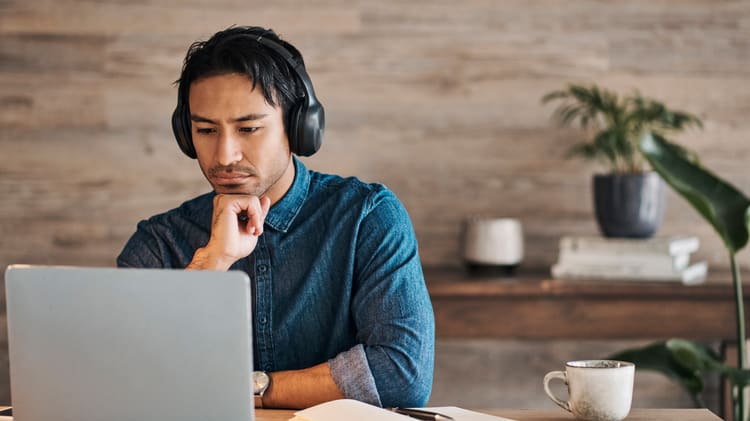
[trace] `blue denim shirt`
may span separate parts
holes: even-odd
[[[256,248],[251,255],[234,263],[230,269],[245,271],[250,276],[253,301],[254,368],[266,371],[302,369],[328,361],[334,380],[345,396],[378,405],[408,407],[423,406],[428,400],[432,384],[434,357],[434,316],[424,281],[414,231],[406,211],[394,194],[382,185],[310,171],[295,157],[295,179],[289,191],[270,210]],[[141,222],[116,261],[119,267],[184,268],[189,264],[196,249],[205,245],[209,240],[214,192],[183,203],[180,207]]]

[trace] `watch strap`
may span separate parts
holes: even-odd
[[[265,384],[261,384],[261,388],[257,389],[254,388],[254,404],[255,408],[263,408],[263,402],[262,398],[270,386],[271,382],[271,377],[267,372],[261,371],[257,371],[253,373],[254,380],[257,375],[265,380]],[[257,385],[259,384],[255,383]]]

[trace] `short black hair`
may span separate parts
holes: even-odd
[[[289,112],[297,99],[303,97],[305,90],[295,71],[284,57],[272,49],[257,40],[262,37],[270,40],[284,47],[300,65],[304,66],[302,55],[295,47],[280,38],[273,30],[254,26],[233,26],[215,34],[208,40],[194,42],[189,48],[185,58],[180,77],[174,84],[178,84],[178,102],[182,101],[183,106],[187,109],[191,83],[207,77],[237,73],[246,75],[252,82],[253,89],[259,87],[267,103],[272,106],[280,106],[286,131],[289,129]]]

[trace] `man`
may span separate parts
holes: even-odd
[[[179,207],[141,222],[117,260],[118,266],[180,268],[207,270],[243,270],[250,276],[254,310],[253,321],[256,406],[298,408],[345,396],[381,406],[423,406],[431,390],[434,355],[434,319],[419,260],[416,239],[408,215],[398,199],[386,187],[308,170],[293,154],[310,155],[320,146],[324,121],[323,109],[315,96],[300,53],[270,30],[254,27],[232,27],[190,47],[178,83],[178,101],[172,124],[179,146],[188,156],[195,158],[214,191],[185,202]]]

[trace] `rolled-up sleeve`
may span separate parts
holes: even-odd
[[[357,340],[362,345],[339,355],[331,361],[330,366],[334,379],[346,396],[384,406],[415,407],[425,405],[431,392],[434,364],[434,316],[422,271],[415,234],[406,210],[392,192],[383,187],[370,195],[367,210],[359,226],[355,263],[354,296],[351,304],[357,330]],[[378,396],[372,396],[373,384]]]
[[[375,382],[369,367],[365,351],[363,345],[359,344],[351,349],[341,353],[329,361],[329,365],[334,381],[342,392],[347,398],[354,399],[374,405],[382,406]]]

